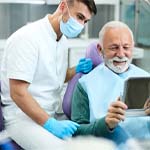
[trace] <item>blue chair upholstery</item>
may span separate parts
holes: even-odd
[[[68,83],[66,91],[64,95],[62,106],[64,112],[66,116],[70,119],[71,115],[71,101],[74,88],[79,79],[82,75],[82,73],[77,73]],[[97,66],[98,65],[103,62],[102,54],[101,56],[97,48],[97,42],[93,42],[95,43],[92,43],[87,47],[86,52],[86,56],[84,57],[89,58],[91,58],[93,62],[93,68]]]

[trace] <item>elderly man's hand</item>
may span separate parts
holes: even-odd
[[[148,115],[150,115],[150,98],[148,98],[145,103],[144,105],[145,113]]]
[[[112,103],[109,108],[108,111],[107,115],[106,116],[105,121],[109,128],[112,129],[116,127],[120,121],[124,121],[125,117],[125,110],[127,109],[127,105],[121,101],[120,102],[120,98],[118,98],[118,100]]]

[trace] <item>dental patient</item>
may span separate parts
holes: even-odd
[[[101,30],[99,34],[99,42],[97,47],[104,60],[104,63],[100,64],[93,70],[88,74],[83,76],[79,80],[74,91],[72,99],[72,108],[71,119],[76,122],[80,124],[80,126],[74,135],[76,136],[81,135],[93,135],[98,137],[102,137],[110,139],[119,144],[126,142],[130,138],[146,139],[150,138],[150,122],[149,117],[126,117],[125,113],[128,108],[126,104],[120,101],[120,96],[123,92],[124,84],[125,80],[131,77],[145,77],[150,76],[150,74],[138,67],[133,64],[131,64],[133,56],[134,42],[133,34],[131,30],[125,23],[117,21],[112,21],[105,24]]]

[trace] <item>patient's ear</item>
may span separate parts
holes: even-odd
[[[98,54],[99,53],[101,57],[102,54],[102,49],[99,43],[97,45]]]

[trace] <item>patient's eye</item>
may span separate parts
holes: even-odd
[[[113,51],[117,51],[119,48],[119,46],[111,46],[113,47],[109,47],[109,50]]]
[[[108,48],[108,49],[112,51],[117,51],[121,49],[121,48],[125,50],[126,51],[130,50],[131,48],[131,47],[127,45],[123,46],[115,45]]]
[[[127,51],[131,49],[131,47],[129,46],[123,46],[123,49]]]

